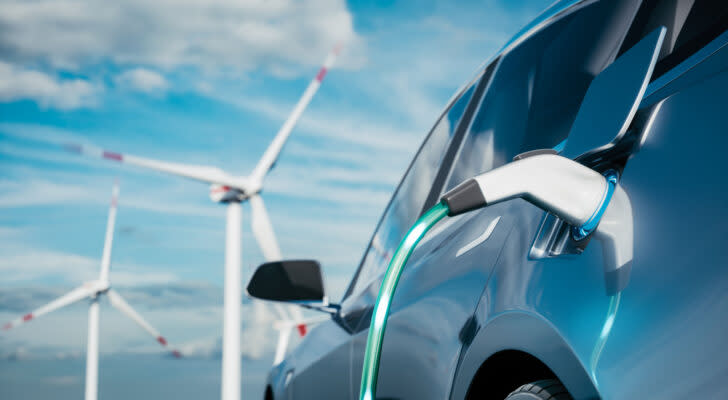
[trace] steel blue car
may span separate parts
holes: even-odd
[[[394,298],[381,356],[377,399],[631,399],[676,398],[728,399],[728,241],[728,180],[728,3],[715,0],[605,0],[557,2],[514,37],[457,92],[425,139],[391,199],[344,296],[338,304],[306,305],[330,312],[331,319],[315,327],[269,376],[265,399],[358,399],[367,331],[384,272],[398,244],[411,225],[445,193],[467,179],[510,162],[518,155],[542,149],[572,158],[598,172],[615,171],[630,203],[630,262],[617,278],[604,272],[610,247],[602,241],[574,237],[571,229],[548,212],[517,198],[440,222],[418,245],[407,265]],[[580,109],[607,110],[614,99],[586,94],[596,77],[657,31],[661,39],[628,125],[611,137],[597,136],[603,122],[598,115],[577,133],[571,128]],[[296,301],[301,288],[295,278],[282,290],[283,274],[255,274],[248,291],[261,298]],[[302,276],[303,280],[319,285],[317,276]],[[616,76],[611,77],[614,86],[627,84]],[[304,262],[304,269],[315,275],[317,270]]]

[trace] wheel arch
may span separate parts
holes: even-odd
[[[599,394],[587,371],[567,343],[550,323],[538,315],[520,311],[512,311],[500,315],[492,319],[480,328],[469,345],[463,349],[453,383],[450,399],[465,399],[471,387],[475,390],[486,381],[497,382],[499,375],[492,376],[493,371],[508,371],[514,364],[526,363],[525,367],[515,369],[524,379],[538,373],[544,373],[543,378],[553,377],[559,379],[575,399],[586,399],[599,398]]]

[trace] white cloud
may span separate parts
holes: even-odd
[[[333,111],[329,109],[320,111],[308,108],[296,127],[296,131],[301,131],[312,136],[337,140],[379,151],[388,152],[400,155],[411,152],[413,144],[424,137],[424,133],[419,132],[415,129],[398,129],[385,121],[378,122],[372,121],[371,116],[363,113]],[[209,97],[247,111],[251,111],[275,121],[282,121],[286,119],[294,106],[264,98],[247,98],[216,93],[210,93]],[[430,115],[428,122],[433,122],[438,114]]]
[[[164,68],[183,66],[200,67],[207,70],[230,70],[234,71],[316,65],[335,41],[355,39],[352,18],[343,0],[311,0],[303,2],[292,0],[224,0],[212,2],[200,0],[132,0],[110,4],[103,0],[42,0],[29,2],[24,0],[4,0],[0,17],[2,57],[17,62],[43,62],[58,68],[75,70],[85,65],[109,60],[120,65],[140,64]]]
[[[127,302],[170,341],[171,346],[182,351],[184,357],[203,358],[219,358],[221,354],[220,328],[222,320],[222,288],[204,284],[184,283],[180,284],[116,288]],[[87,303],[81,301],[38,318],[4,333],[0,341],[0,360],[16,361],[32,359],[65,359],[82,357],[85,346],[85,334],[87,315]],[[112,308],[107,298],[101,296],[101,334],[103,344],[100,349],[101,354],[129,353],[142,354],[166,354],[156,341],[126,316]],[[271,326],[275,319],[272,313],[266,312],[254,319],[253,304],[245,301],[242,307],[241,355],[253,358],[272,355],[277,335]],[[45,304],[71,288],[31,287],[0,288],[0,321],[7,321]],[[51,329],[55,335],[46,334]]]
[[[97,279],[100,268],[100,259],[93,258],[71,253],[38,247],[27,244],[30,234],[19,228],[3,228],[0,232],[0,236],[3,240],[0,244],[0,271],[3,277],[3,283],[16,285],[36,282],[43,279],[53,278],[71,285],[79,285],[85,281]],[[178,275],[168,272],[162,272],[149,267],[124,263],[115,264],[111,279],[114,284],[125,285],[150,284],[157,284],[175,282],[179,280]]]
[[[74,132],[60,128],[51,126],[25,123],[16,123],[0,122],[0,130],[3,134],[22,139],[42,142],[52,144],[60,145],[71,142],[81,142],[84,137]]]
[[[55,181],[41,178],[19,181],[0,179],[0,208],[9,208],[51,205],[71,204],[75,205],[84,204],[108,204],[109,196],[105,189],[109,186],[109,179],[83,179],[83,175],[77,174],[76,182],[86,182],[82,184],[69,183],[70,179],[65,182]],[[197,206],[190,203],[164,201],[164,189],[151,193],[147,192],[141,195],[133,193],[124,196],[120,203],[123,207],[175,215],[190,216],[221,217],[225,214],[222,209],[213,205],[207,206]],[[105,190],[97,190],[93,188],[93,183],[97,183],[97,187],[101,187]],[[197,193],[184,196],[188,198],[194,198]],[[71,178],[75,174],[67,174]]]
[[[74,385],[78,384],[82,382],[81,376],[66,375],[68,376],[54,376],[48,377],[43,379],[43,382],[54,385]]]
[[[169,84],[165,77],[156,71],[144,68],[133,68],[125,71],[117,76],[115,79],[116,84],[123,87],[143,92],[148,94],[155,93],[163,93],[168,89]]]
[[[66,110],[92,106],[96,104],[99,87],[83,79],[60,79],[36,70],[26,69],[4,62],[0,60],[0,102],[8,102],[20,100],[33,100],[46,108],[55,108]]]
[[[24,182],[18,181],[0,180],[0,191],[3,195],[0,199],[0,208],[9,207],[17,207],[50,204],[66,204],[84,202],[98,197],[90,188],[82,186],[73,186],[45,180],[29,180]]]

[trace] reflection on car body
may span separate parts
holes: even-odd
[[[545,380],[561,383],[573,398],[728,398],[728,388],[719,380],[728,375],[728,357],[723,356],[728,324],[722,316],[728,312],[728,257],[723,248],[728,190],[723,173],[728,167],[727,149],[728,37],[728,8],[722,2],[703,0],[605,0],[558,2],[512,40],[457,93],[425,139],[387,207],[335,316],[315,328],[269,375],[267,397],[273,399],[357,398],[367,331],[382,276],[396,246],[414,221],[446,192],[464,180],[510,162],[517,154],[538,149],[553,149],[599,172],[614,169],[628,198],[634,225],[633,265],[627,281],[617,279],[618,290],[605,289],[603,242],[588,237],[580,242],[560,233],[569,227],[526,201],[514,199],[442,222],[418,245],[404,272],[394,300],[381,358],[377,398],[418,399],[504,398],[523,384]],[[593,78],[660,26],[667,32],[649,83],[630,126],[608,147],[570,154],[577,140],[568,134]]]

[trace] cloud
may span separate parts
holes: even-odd
[[[25,347],[18,347],[11,350],[0,352],[0,360],[11,361],[20,361],[32,359],[33,357]]]
[[[90,188],[79,186],[68,185],[51,181],[41,180],[36,181],[30,180],[24,182],[5,180],[0,180],[0,193],[4,193],[0,201],[0,208],[28,206],[47,204],[69,204],[73,203],[86,202],[97,197]]]
[[[163,93],[168,89],[169,84],[165,77],[159,73],[155,71],[143,68],[136,68],[127,70],[120,74],[115,79],[115,83],[119,86],[143,92],[149,94],[156,93],[158,94]]]
[[[45,304],[66,293],[68,290],[62,288],[52,287],[39,287],[40,288],[5,289],[0,291],[0,310],[18,313],[24,313]]]
[[[286,146],[285,162],[280,163],[267,182],[263,197],[285,256],[317,258],[327,269],[328,290],[332,299],[339,299],[345,288],[380,215],[410,158],[403,149],[389,149],[383,144],[385,138],[373,138],[375,151],[366,145],[349,145],[346,140],[336,140],[332,137],[319,143],[296,139]],[[158,254],[170,254],[168,260],[177,268],[197,269],[200,263],[222,263],[221,257],[211,262],[209,256],[218,257],[224,242],[224,208],[208,203],[196,183],[160,177],[151,181],[144,177],[147,171],[121,168],[134,174],[134,179],[123,177],[120,208],[124,214],[118,222],[140,228],[125,238],[126,244],[135,246],[136,258],[154,257]],[[50,147],[46,150],[25,144],[24,140],[43,142],[46,137],[72,138],[76,135],[70,131],[59,131],[32,125],[25,127],[17,125],[0,125],[11,137],[25,139],[16,145],[0,144],[0,152],[56,164],[59,168],[9,166],[9,179],[0,179],[0,209],[60,212],[67,206],[94,205],[99,212],[105,211],[109,200],[107,169],[119,169],[116,165],[76,156],[68,156]],[[0,258],[0,263],[37,263],[49,266],[56,255],[42,248],[28,251],[37,257],[19,256],[11,249]],[[244,258],[247,267],[257,265],[262,259],[256,244],[250,235],[249,220],[244,220]],[[9,277],[26,282],[44,275],[14,269],[8,264]],[[92,259],[88,264],[90,280],[97,274],[98,263]],[[180,248],[193,257],[182,260],[176,258]],[[55,232],[56,226],[43,226],[38,232]],[[49,270],[53,277],[61,276],[65,270],[59,266],[56,272]],[[63,167],[64,159],[74,168],[83,167],[76,172]],[[97,176],[90,167],[104,168],[103,174]],[[322,243],[336,243],[336,246],[322,248]],[[113,270],[120,273],[128,271],[125,266]],[[382,135],[375,128],[367,134]],[[74,262],[64,257],[65,264]],[[366,134],[359,141],[367,142]],[[38,237],[29,232],[28,238]],[[192,250],[205,252],[195,255]]]
[[[44,108],[55,108],[63,110],[68,110],[94,106],[97,102],[97,97],[101,88],[86,80],[73,78],[69,79],[60,79],[37,70],[27,69],[0,61],[0,102],[10,102],[20,100],[34,100]]]
[[[383,121],[377,122],[373,121],[370,115],[364,113],[342,112],[329,109],[319,111],[314,109],[308,109],[296,126],[296,130],[304,132],[308,135],[366,147],[373,150],[395,153],[410,152],[412,148],[412,141],[422,137],[422,132],[411,128],[399,129]],[[292,110],[292,105],[283,103],[266,98],[230,96],[218,93],[208,95],[209,97],[221,102],[226,103],[247,111],[251,111],[275,121],[282,121],[286,119]],[[433,122],[438,114],[430,115],[429,121]]]
[[[135,0],[114,3],[113,8],[104,0],[41,0],[37,1],[5,0],[0,18],[0,40],[1,58],[18,63],[39,62],[67,70],[76,70],[83,66],[109,60],[118,65],[147,65],[165,69],[183,66],[199,67],[206,70],[230,70],[235,71],[317,65],[335,41],[355,39],[352,18],[343,0],[315,0],[300,2],[293,0],[225,0],[213,2],[198,0],[161,0],[157,1]]]
[[[71,253],[32,246],[27,244],[29,234],[20,228],[6,228],[0,231],[0,236],[3,240],[0,244],[0,272],[3,276],[3,282],[16,285],[50,278],[76,286],[88,280],[97,279],[100,266],[100,259],[93,258]],[[130,285],[160,283],[170,283],[180,280],[176,274],[134,264],[122,263],[114,265],[111,279],[114,284],[123,285]]]
[[[48,384],[55,385],[76,385],[82,382],[81,376],[72,376],[54,376],[48,377],[43,379],[43,382]]]
[[[211,337],[184,342],[178,345],[180,351],[184,358],[217,359],[221,359],[222,353],[222,338],[218,336]],[[244,329],[241,333],[241,355],[247,359],[259,359],[265,355],[271,355],[275,345],[274,338],[271,334],[263,337],[263,342],[260,341],[251,334],[252,330],[248,329]],[[254,350],[253,346],[257,347]]]
[[[217,307],[223,304],[223,293],[220,287],[209,283],[188,281],[189,282],[179,282],[144,284],[137,286],[122,285],[114,287],[124,298],[128,303],[142,305],[147,309],[183,309]],[[41,306],[65,294],[71,290],[70,286],[65,287],[49,286],[0,287],[0,311],[20,313],[26,312]],[[250,300],[246,297],[243,301],[249,304]]]
[[[221,338],[219,332],[222,320],[222,288],[204,283],[187,282],[165,285],[115,288],[129,304],[170,341],[171,346],[180,350],[185,357],[219,359],[222,353]],[[0,337],[0,360],[17,361],[36,359],[73,359],[83,355],[85,344],[83,332],[86,328],[87,308],[83,301],[37,318],[29,323],[5,332]],[[104,354],[167,354],[157,342],[125,316],[112,308],[106,297],[101,298],[101,335],[104,344],[99,350]],[[243,300],[242,310],[241,355],[254,359],[272,356],[278,333],[271,328],[275,315],[268,310],[254,319],[253,306],[248,298]],[[65,293],[67,289],[37,286],[25,287],[0,288],[0,321],[7,321],[40,306]],[[52,328],[55,334],[50,339],[46,333]]]
[[[217,307],[221,305],[223,301],[223,290],[218,286],[203,282],[177,282],[179,283],[161,284],[148,284],[141,286],[127,286],[118,288],[118,292],[123,293],[124,298],[131,304],[144,304],[146,308],[155,309],[182,309],[212,307]]]
[[[110,197],[108,191],[95,189],[109,187],[109,179],[104,177],[96,178],[91,178],[81,174],[65,173],[59,173],[56,180],[40,178],[29,178],[23,181],[4,179],[0,179],[0,209],[51,205],[108,204]],[[164,201],[165,193],[176,192],[172,183],[164,188],[153,191],[148,191],[143,194],[133,193],[125,194],[120,200],[120,205],[126,208],[142,210],[173,215],[197,217],[201,216],[217,218],[224,215],[224,211],[221,207],[217,207],[213,204],[200,206],[189,203]],[[179,197],[195,199],[200,193],[184,191]],[[30,174],[34,171],[20,169]],[[85,182],[83,184],[71,182]]]
[[[85,137],[69,130],[53,126],[28,123],[18,123],[0,122],[0,132],[11,137],[48,144],[61,145],[71,142],[81,142]]]

